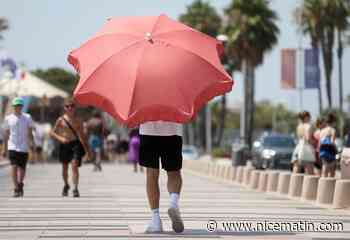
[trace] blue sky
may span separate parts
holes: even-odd
[[[18,61],[24,63],[28,69],[43,68],[58,66],[73,70],[66,61],[66,56],[70,50],[77,47],[99,29],[107,18],[111,16],[140,15],[157,15],[163,12],[176,19],[193,0],[130,0],[126,1],[108,0],[91,1],[83,0],[61,0],[57,1],[39,0],[12,0],[1,2],[0,15],[5,17],[10,21],[11,29],[5,33],[5,40],[0,42],[0,47],[4,49]],[[271,7],[277,11],[280,17],[279,25],[281,29],[279,43],[272,52],[266,55],[264,64],[257,69],[256,76],[257,87],[256,92],[257,100],[267,99],[277,103],[283,103],[295,111],[299,110],[299,99],[297,91],[286,91],[280,89],[280,49],[285,48],[293,48],[298,46],[298,37],[295,25],[292,20],[292,12],[300,0],[272,0]],[[242,79],[240,73],[235,73],[234,78],[236,82],[235,88],[229,96],[229,104],[233,105],[242,98]],[[316,113],[318,108],[316,91],[309,90],[304,92],[304,108]],[[345,86],[344,95],[350,94],[350,69],[348,65],[350,58],[350,49],[345,51],[344,64],[344,82]],[[333,75],[334,101],[338,104],[337,71],[337,62],[335,58],[335,66]],[[211,4],[220,10],[229,4],[230,0],[208,0]],[[303,38],[303,47],[309,47],[308,39]]]

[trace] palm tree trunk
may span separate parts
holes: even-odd
[[[225,124],[227,109],[227,102],[226,95],[225,93],[222,97],[221,102],[221,109],[219,123],[218,129],[216,137],[215,145],[218,146],[220,146],[222,141],[224,129],[225,129]]]
[[[247,100],[248,100],[247,109],[247,142],[249,150],[252,150],[253,141],[254,125],[254,121],[255,103],[254,99],[255,91],[255,70],[253,65],[249,63],[248,64],[247,69],[248,67],[247,91],[248,95]]]
[[[325,71],[326,83],[327,96],[329,107],[330,108],[334,107],[333,106],[332,99],[332,84],[331,79],[333,67],[333,54],[334,34],[334,30],[330,29],[328,29],[325,34],[326,36],[323,35],[321,38],[321,42],[323,59]]]
[[[338,35],[338,49],[337,53],[338,57],[338,64],[339,70],[338,68],[339,74],[339,108],[342,113],[343,111],[343,68],[342,64],[343,50],[342,35],[342,31],[340,30],[337,31]]]
[[[240,117],[240,132],[241,144],[245,146],[247,145],[247,127],[248,107],[248,88],[249,70],[248,64],[246,60],[243,60],[242,66],[243,78],[243,91],[244,93],[243,100],[241,108]]]
[[[195,138],[194,127],[194,123],[190,122],[192,123],[190,123],[187,125],[188,129],[188,141],[189,145],[195,145]]]

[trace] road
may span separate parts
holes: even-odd
[[[25,189],[25,198],[17,199],[12,198],[12,189],[9,167],[0,168],[0,239],[19,239],[23,240],[44,239],[167,239],[233,239],[237,240],[264,239],[315,239],[350,239],[350,211],[324,209],[309,203],[286,199],[276,195],[256,192],[249,190],[237,185],[229,185],[212,181],[184,171],[184,187],[180,204],[185,225],[185,232],[181,234],[174,234],[171,230],[171,226],[166,213],[168,205],[168,195],[166,191],[166,177],[164,172],[161,176],[161,211],[165,232],[161,234],[144,234],[143,232],[150,216],[147,203],[144,184],[145,178],[143,173],[134,174],[130,165],[105,164],[102,173],[92,172],[92,165],[84,165],[81,169],[81,181],[80,186],[81,198],[61,197],[62,186],[60,165],[56,164],[29,165]],[[342,222],[344,231],[331,233],[319,232],[288,232],[256,231],[225,229],[223,225],[232,222],[238,223],[243,221],[253,224],[259,222],[272,223],[308,221],[315,224],[329,222]]]

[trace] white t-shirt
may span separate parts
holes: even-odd
[[[10,132],[8,143],[8,150],[16,151],[21,152],[28,152],[29,146],[29,140],[28,138],[29,134],[29,130],[30,128],[34,128],[34,124],[30,115],[28,114],[23,113],[19,116],[18,116],[14,114],[7,115],[4,121],[4,130],[9,130]]]
[[[173,135],[182,136],[183,134],[183,129],[182,124],[170,122],[162,121],[151,121],[153,122],[148,122],[141,124],[139,129],[140,135],[162,136],[175,136]]]

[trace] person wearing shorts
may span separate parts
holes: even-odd
[[[58,118],[56,122],[54,127],[50,133],[51,137],[55,139],[60,143],[59,148],[59,160],[62,164],[62,173],[64,184],[62,192],[62,196],[67,196],[70,188],[68,180],[68,167],[69,163],[72,163],[72,178],[74,186],[73,193],[73,197],[81,197],[78,189],[79,177],[79,169],[77,169],[81,166],[82,158],[86,153],[90,160],[92,155],[87,143],[86,137],[83,131],[82,123],[75,115],[75,103],[70,99],[65,101],[64,111],[64,115]]]
[[[88,137],[89,135],[89,144],[91,149],[92,149],[94,156],[94,171],[102,171],[102,167],[101,165],[103,148],[104,142],[105,130],[105,126],[101,113],[97,112],[95,112],[93,116],[86,124],[87,132]]]
[[[3,155],[4,157],[8,156],[10,160],[12,168],[12,176],[14,187],[14,197],[23,197],[24,193],[24,180],[26,171],[26,167],[28,159],[29,146],[31,142],[33,149],[34,147],[33,132],[34,124],[30,115],[22,112],[24,102],[22,98],[17,97],[12,101],[12,105],[14,109],[14,112],[6,117],[4,123],[4,140]]]
[[[320,143],[319,141],[320,149],[320,158],[322,161],[322,177],[335,177],[336,168],[337,160],[336,162],[336,157],[337,151],[335,143],[336,137],[336,130],[333,126],[336,122],[336,115],[333,113],[329,113],[326,118],[326,123],[324,127],[320,132]],[[326,144],[324,144],[327,138],[328,139],[331,140]]]
[[[159,174],[160,162],[162,168],[167,172],[168,180],[167,186],[170,197],[170,206],[168,210],[168,214],[172,223],[173,230],[178,233],[183,232],[184,229],[184,225],[180,215],[179,205],[178,203],[182,185],[181,169],[182,167],[182,124],[160,121],[154,122],[147,122],[140,125],[140,156],[140,165],[146,168],[146,184],[148,200],[152,213],[152,218],[150,223],[146,229],[146,233],[157,233],[163,231],[162,222],[159,213],[159,204],[160,196],[158,179],[159,181]]]

